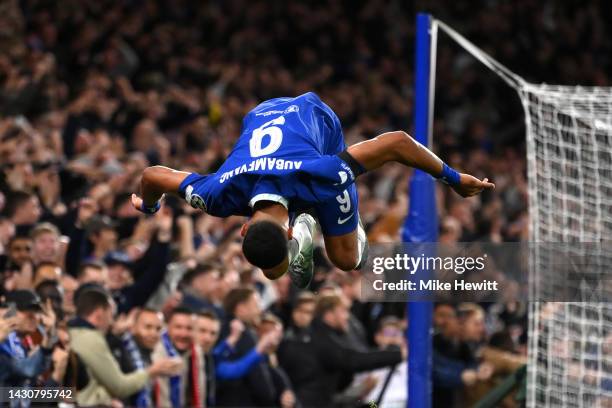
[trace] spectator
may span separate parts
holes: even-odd
[[[89,283],[93,283],[97,284],[101,286],[105,286],[108,281],[108,269],[106,265],[101,262],[92,261],[90,262],[84,262],[80,265],[79,270],[77,276],[78,283],[81,285]]]
[[[437,303],[434,307],[433,320],[433,324],[435,332],[443,332],[443,333],[447,331],[447,325],[455,323],[457,317],[456,316],[455,308],[451,304],[445,303]]]
[[[153,353],[153,362],[169,357],[174,358],[179,357],[183,362],[184,370],[162,381],[157,382],[155,388],[155,405],[160,406],[169,406],[177,408],[185,406],[196,407],[205,407],[207,398],[206,393],[206,385],[208,380],[206,376],[204,356],[202,349],[194,340],[194,328],[195,314],[188,308],[179,306],[171,311],[167,318],[167,330],[161,334],[161,340],[156,346]]]
[[[400,363],[389,368],[379,369],[367,374],[362,383],[367,383],[369,378],[372,378],[375,385],[364,398],[365,401],[375,401],[376,405],[384,407],[389,406],[405,406],[408,398],[407,390],[408,376],[408,370],[407,363],[405,360]],[[397,346],[401,348],[406,348],[404,332],[402,322],[398,319],[394,317],[382,318],[375,336],[375,340],[376,344],[380,350],[384,350],[391,346]]]
[[[4,342],[10,334],[12,332],[16,329],[17,325],[17,319],[16,315],[11,317],[0,317],[0,343]],[[0,308],[0,313],[4,314],[7,311],[5,307]]]
[[[107,286],[111,291],[116,302],[119,313],[127,313],[131,308],[144,306],[150,297],[163,281],[170,258],[170,242],[172,235],[172,213],[168,208],[158,212],[153,219],[153,236],[150,246],[140,259],[132,261],[126,253],[113,251],[108,254],[105,260],[109,267],[109,279]],[[139,277],[135,282],[134,277]]]
[[[196,314],[195,331],[194,335],[196,344],[200,346],[204,354],[204,370],[206,381],[206,400],[207,406],[214,406],[216,399],[216,383],[215,362],[212,350],[218,339],[220,332],[220,322],[218,316],[212,312],[204,310]]]
[[[233,380],[245,377],[254,366],[264,359],[267,354],[274,350],[279,341],[280,334],[276,332],[270,332],[265,334],[259,338],[257,345],[242,357],[234,360],[229,359],[235,351],[235,346],[245,329],[244,325],[239,319],[235,319],[230,322],[230,331],[228,336],[217,344],[214,349],[212,354],[215,359],[215,375],[218,380]],[[206,322],[209,332],[210,333],[211,322]],[[212,312],[204,312],[205,314],[212,315]],[[217,326],[213,322],[212,326]]]
[[[446,322],[440,326],[440,332],[435,335],[433,341],[433,407],[446,407],[461,403],[464,386],[470,387],[479,382],[488,380],[491,376],[493,369],[491,365],[487,363],[480,364],[479,360],[476,356],[477,347],[483,340],[484,332],[484,315],[482,309],[473,304],[465,304],[460,306],[459,317],[449,313],[445,316]]]
[[[311,392],[316,392],[316,389],[311,390],[311,387],[316,387],[316,382],[315,380],[319,366],[316,361],[312,358],[314,351],[310,326],[314,315],[316,299],[314,295],[310,292],[301,292],[296,299],[292,313],[291,322],[285,333],[279,348],[278,353],[279,362],[286,372],[295,390],[298,401],[304,401]]]
[[[7,247],[10,240],[15,234],[15,227],[13,223],[7,218],[3,216],[0,216],[0,254],[5,254],[7,251]],[[3,198],[0,198],[0,204],[2,204]],[[3,193],[0,197],[4,197]],[[0,211],[2,206],[0,205]]]
[[[133,336],[139,349],[144,362],[146,366],[151,365],[151,355],[153,350],[160,340],[164,322],[163,316],[160,312],[150,309],[140,309],[136,315],[134,325],[131,329],[132,336]]]
[[[276,372],[270,369],[269,362],[265,358],[252,367],[245,376],[237,379],[218,381],[217,402],[218,406],[271,406],[279,404],[283,388],[278,386],[281,382],[276,376]],[[261,309],[259,301],[259,296],[255,290],[249,287],[239,287],[229,292],[225,299],[224,306],[226,318],[221,337],[230,332],[230,324],[235,317],[246,327],[235,345],[231,354],[227,355],[227,359],[231,362],[238,360],[250,353],[256,348],[257,340],[255,329],[261,318]],[[276,343],[280,342],[281,337],[277,336]]]
[[[63,274],[60,280],[61,285],[63,294],[63,302],[62,309],[66,316],[73,316],[76,311],[74,303],[74,295],[78,287],[78,283],[76,279],[69,275]]]
[[[33,226],[38,221],[42,214],[38,197],[34,194],[23,191],[15,191],[10,193],[10,199],[6,206],[5,212],[17,229],[17,233],[28,233]]]
[[[33,277],[32,286],[35,287],[42,282],[46,280],[55,280],[59,281],[62,276],[62,271],[60,267],[56,264],[52,262],[43,261],[43,262],[37,264],[34,270]]]
[[[79,378],[85,385],[77,389],[76,400],[81,405],[110,405],[114,398],[125,398],[140,391],[151,378],[164,375],[171,375],[182,369],[182,363],[172,358],[159,359],[147,368],[126,374],[121,371],[104,337],[105,333],[110,329],[113,319],[115,306],[110,296],[102,290],[90,289],[85,289],[75,298],[77,317],[69,323],[69,332],[72,349],[85,368],[86,378]]]
[[[280,339],[272,343],[270,348],[267,350],[270,372],[275,383],[276,392],[280,395],[279,400],[281,407],[286,408],[295,407],[297,403],[296,397],[291,385],[290,381],[283,367],[280,366],[277,355],[279,344],[282,337],[283,327],[282,321],[277,316],[270,312],[263,315],[260,323],[257,328],[258,335],[259,339],[264,339],[268,336],[275,336]]]
[[[40,282],[35,288],[36,293],[44,304],[49,303],[58,321],[63,321],[65,314],[63,307],[64,301],[63,289],[58,281],[54,279],[47,279]]]
[[[7,265],[5,266],[5,270],[19,270],[24,264],[32,261],[32,240],[27,236],[16,235],[9,241],[7,254],[8,256]]]
[[[115,229],[116,224],[109,216],[94,216],[88,220],[86,228],[87,237],[92,246],[91,251],[87,254],[91,260],[103,260],[107,253],[116,249],[118,236]],[[78,247],[84,245],[84,243],[76,242],[73,244]]]
[[[183,304],[196,312],[208,309],[212,309],[220,316],[222,316],[223,310],[214,305],[213,300],[214,293],[216,292],[218,283],[220,277],[220,273],[217,267],[209,264],[204,264],[200,263],[186,273],[179,284],[179,286],[183,294]]]
[[[54,225],[48,222],[44,222],[36,225],[30,233],[33,245],[33,262],[37,265],[43,262],[56,263],[61,265],[63,262],[60,245],[60,234],[58,228]]]
[[[152,354],[156,345],[160,340],[163,327],[163,317],[160,312],[150,309],[134,310],[124,322],[127,330],[121,336],[122,343],[129,355],[132,371],[149,368],[152,363]],[[154,400],[153,389],[151,382],[149,382],[138,393],[134,395],[127,401],[129,406],[142,407],[147,407],[152,405]]]
[[[4,386],[21,387],[31,385],[38,385],[38,376],[47,370],[51,362],[51,354],[54,346],[56,318],[51,307],[47,303],[44,307],[39,298],[34,292],[25,290],[17,290],[6,294],[6,301],[9,306],[11,302],[16,310],[16,322],[14,330],[10,332],[0,345],[0,364],[3,368],[0,372],[0,384]],[[40,347],[35,346],[33,338],[34,334],[41,336]],[[38,332],[39,321],[43,328],[42,334]]]
[[[333,295],[319,297],[316,308],[312,334],[314,353],[312,357],[316,362],[315,377],[310,380],[311,393],[296,391],[303,398],[302,403],[306,406],[315,406],[324,407],[331,406],[334,393],[338,390],[339,381],[344,373],[354,373],[386,367],[400,363],[406,356],[399,350],[367,350],[363,351],[354,348],[354,344],[348,334],[349,324],[349,312],[347,304],[341,296]]]

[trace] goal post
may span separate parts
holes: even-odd
[[[553,260],[555,254],[539,243],[564,244],[570,251],[584,258],[590,256],[584,244],[598,245],[608,252],[612,244],[612,88],[542,85],[529,83],[483,51],[448,25],[427,14],[418,14],[417,19],[415,72],[415,94],[414,135],[422,144],[431,146],[436,46],[440,30],[517,91],[525,112],[529,209],[529,241],[532,246],[529,259],[529,294],[530,306],[528,340],[528,407],[612,407],[612,279],[608,279],[612,258],[609,254],[600,255],[579,272],[589,276],[574,281],[563,279]],[[408,407],[429,407],[431,403],[431,328],[432,304],[413,302],[407,305],[409,320],[408,340],[410,349],[409,370]],[[404,242],[434,242],[437,238],[437,216],[434,203],[428,213],[425,206],[435,200],[432,180],[429,185],[420,172],[415,172],[411,181],[411,191],[419,191],[410,197],[410,210],[404,226],[403,238]],[[555,294],[571,287],[572,299],[555,302]]]
[[[427,408],[431,407],[432,322],[433,304],[426,301],[407,302],[408,327],[407,338],[409,347],[408,368],[408,408]],[[431,52],[435,45],[431,40],[431,15],[419,13],[416,22],[414,93],[414,138],[423,145],[431,147],[431,120],[433,113],[433,86],[434,78],[431,74],[434,64],[429,61],[436,54]],[[418,191],[418,194],[410,194],[409,212],[404,224],[402,239],[405,243],[436,242],[438,237],[438,220],[436,206],[434,181],[426,172],[415,170],[410,181],[410,191]]]

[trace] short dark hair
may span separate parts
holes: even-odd
[[[207,318],[214,321],[220,321],[219,317],[215,311],[211,309],[204,309],[197,312],[196,315],[199,317]]]
[[[316,303],[316,299],[315,295],[311,292],[307,291],[303,291],[305,292],[300,292],[297,296],[294,302],[294,309],[296,309],[300,307],[305,304],[314,304]]]
[[[316,304],[315,311],[315,315],[318,317],[323,317],[327,313],[333,310],[337,307],[343,305],[343,300],[341,296],[333,294],[325,295],[319,297]]]
[[[157,315],[161,313],[160,311],[154,308],[148,307],[141,307],[137,312],[135,318],[135,320],[138,320],[143,313],[150,313],[155,314]]]
[[[246,259],[253,265],[263,269],[267,269],[272,268],[278,265],[286,258],[288,253],[287,244],[287,237],[285,231],[277,224],[271,221],[264,220],[251,223],[244,237],[242,248]]]
[[[212,263],[197,263],[195,267],[188,270],[182,278],[179,283],[179,287],[183,288],[192,284],[193,280],[199,276],[205,274],[207,274],[214,271],[218,271],[220,268],[216,265]]]
[[[88,261],[80,264],[77,275],[77,279],[78,278],[82,277],[83,274],[87,268],[93,268],[91,269],[101,270],[105,268],[107,266],[103,263],[98,261]]]
[[[92,313],[99,308],[107,309],[107,308],[111,307],[111,299],[109,295],[103,291],[94,289],[85,289],[76,299],[75,303],[77,316],[84,318],[88,317]]]
[[[20,190],[12,191],[7,194],[7,201],[4,212],[9,217],[13,217],[17,211],[18,208],[22,206],[35,195],[32,193]]]
[[[226,296],[223,302],[223,305],[226,312],[230,314],[234,314],[235,310],[238,305],[247,301],[252,295],[257,292],[252,287],[246,286],[236,288],[232,289]]]
[[[61,291],[62,291],[60,283],[57,280],[53,279],[46,279],[37,284],[34,290],[38,295],[42,297],[41,293],[45,291],[48,288],[57,288]]]
[[[186,306],[180,305],[169,311],[165,320],[169,323],[176,315],[195,315],[195,312],[190,308]]]

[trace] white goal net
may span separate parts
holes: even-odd
[[[526,114],[530,211],[530,242],[565,243],[580,261],[573,268],[575,280],[554,260],[555,250],[534,246],[530,267],[531,272],[530,285],[532,300],[560,300],[560,302],[533,302],[530,316],[528,386],[528,407],[612,407],[612,304],[610,279],[612,262],[597,246],[612,244],[612,89],[563,86],[523,85],[520,92]]]
[[[519,92],[526,115],[530,225],[530,287],[529,344],[527,407],[583,407],[612,408],[612,255],[612,127],[612,88],[538,85],[530,84],[484,52],[443,22],[435,19],[432,25],[432,48],[436,46],[438,27],[466,50]],[[430,66],[435,66],[435,53]]]

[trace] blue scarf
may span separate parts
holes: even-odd
[[[122,343],[130,358],[136,370],[144,370],[145,366],[139,349],[130,333],[126,332],[121,336]],[[148,381],[143,388],[136,396],[136,408],[144,408],[152,406],[150,398],[150,393],[151,389]]]
[[[169,377],[170,394],[170,398],[173,408],[181,408],[181,375]],[[161,337],[166,353],[169,357],[178,357],[179,355],[172,343],[167,332],[168,331],[164,331]]]
[[[6,339],[0,345],[0,350],[11,357],[18,359],[22,359],[26,358],[26,352],[16,332],[10,332]]]

